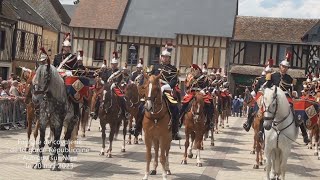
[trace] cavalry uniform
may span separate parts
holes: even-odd
[[[137,69],[131,73],[131,79],[130,77],[131,83],[134,83],[138,85],[142,85],[143,81],[143,74],[142,70],[143,66],[143,60],[141,57],[140,60],[136,67]]]
[[[148,73],[154,75],[159,75],[160,71],[162,74],[160,79],[161,87],[161,91],[167,98],[169,112],[171,119],[173,140],[180,140],[181,138],[179,134],[179,120],[178,118],[179,112],[177,105],[177,101],[173,98],[172,93],[172,92],[175,88],[175,87],[178,83],[178,71],[176,67],[170,64],[158,64],[153,67]],[[137,118],[137,119],[135,128],[131,129],[130,133],[136,136],[141,132],[142,128],[142,123],[143,115],[141,118],[141,116]],[[161,56],[171,57],[171,53],[170,53],[168,48],[162,52]],[[138,115],[139,114],[144,114],[144,108],[140,106]]]
[[[281,88],[284,91],[291,106],[291,108],[296,124],[299,124],[303,137],[305,143],[309,143],[311,141],[308,139],[308,135],[304,123],[300,122],[299,122],[298,118],[295,117],[294,112],[295,114],[293,107],[293,101],[291,96],[292,90],[292,85],[294,85],[296,84],[296,80],[295,80],[289,75],[285,73],[283,74],[279,72],[277,72],[267,76],[266,77],[267,83],[267,87],[271,88],[274,85]],[[289,67],[290,65],[290,63],[285,58],[280,64],[280,66]]]

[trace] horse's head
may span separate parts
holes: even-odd
[[[195,93],[197,94],[193,97],[195,98],[193,102],[192,103],[191,108],[191,112],[193,116],[193,119],[196,121],[198,121],[199,117],[200,116],[202,111],[203,111],[204,107],[203,95],[200,93]]]
[[[277,94],[278,88],[275,86],[271,87],[273,88],[265,88],[263,94],[263,105],[264,113],[263,111],[264,117],[264,121],[263,126],[266,130],[270,130],[272,126],[272,124],[275,118],[278,108],[278,99]]]
[[[154,111],[154,103],[160,100],[161,102],[162,98],[160,82],[161,72],[160,74],[156,76],[154,75],[149,76],[146,74],[144,74],[145,82],[144,87],[145,85],[145,94],[146,100],[145,107],[146,111],[150,112],[151,110]]]

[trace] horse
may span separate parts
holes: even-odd
[[[254,136],[253,151],[251,151],[251,154],[256,154],[256,164],[254,164],[253,168],[255,169],[259,169],[259,165],[263,165],[263,153],[264,141],[259,135],[261,121],[263,121],[263,115],[261,111],[259,110],[255,116],[254,122],[252,123],[252,127],[254,130]]]
[[[109,146],[106,153],[108,158],[112,158],[111,150],[112,152],[112,145],[114,137],[115,136],[117,136],[119,131],[122,119],[118,114],[120,110],[120,102],[118,102],[118,98],[116,94],[110,89],[111,85],[110,83],[106,83],[104,87],[102,103],[103,103],[99,108],[99,112],[98,116],[100,120],[100,123],[102,135],[102,148],[100,152],[100,156],[105,154],[105,146],[106,132],[105,134],[106,128],[106,124],[109,124],[111,131],[110,129],[109,138]],[[126,119],[123,119],[124,123],[123,124],[123,145],[121,151],[121,152],[125,152],[125,140],[128,122]]]
[[[286,171],[287,163],[288,158],[292,147],[292,143],[297,139],[298,133],[298,128],[295,124],[293,114],[288,101],[285,94],[279,87],[274,86],[271,88],[263,88],[263,96],[262,103],[264,119],[263,126],[266,129],[265,134],[265,154],[267,161],[266,167],[266,171],[267,179],[270,179],[271,166],[273,170],[273,179],[278,178],[278,180],[281,175],[281,179],[284,180]]]
[[[151,175],[155,175],[158,164],[159,149],[160,147],[160,160],[162,167],[162,179],[166,180],[168,175],[172,174],[169,168],[169,152],[171,144],[172,138],[172,133],[171,128],[167,128],[170,122],[170,116],[168,112],[168,106],[165,101],[162,94],[160,85],[160,81],[161,73],[157,76],[153,75],[149,76],[146,74],[144,74],[145,80],[145,86],[146,90],[145,95],[146,99],[145,108],[145,112],[143,120],[143,128],[145,140],[146,150],[146,170],[144,175],[143,180],[147,180],[149,176],[149,170]],[[154,162],[154,166],[152,171],[150,171],[150,164],[152,156],[151,150],[153,144],[155,152]]]
[[[184,116],[185,133],[186,137],[185,146],[184,158],[181,163],[182,164],[187,164],[187,155],[190,159],[191,158],[193,157],[192,148],[196,148],[197,150],[197,164],[195,164],[199,167],[202,167],[202,165],[200,157],[200,151],[202,147],[203,135],[204,137],[205,129],[205,121],[204,106],[204,102],[202,93],[198,92],[196,92],[194,96],[190,102],[191,106],[187,111]],[[189,140],[191,134],[191,144],[190,149],[188,149],[189,147]],[[186,152],[189,150],[189,154]]]
[[[93,116],[95,114],[95,110],[97,102],[102,100],[103,89],[104,85],[103,86],[102,79],[98,76],[96,76],[94,80],[95,80],[95,85],[91,89],[93,93],[91,97],[90,103],[91,101],[90,108],[90,116]],[[91,117],[88,125],[87,130],[88,131],[92,130],[91,129],[92,119]]]
[[[133,122],[133,118],[136,119],[138,118],[139,109],[140,103],[141,105],[140,99],[141,95],[140,97],[138,87],[137,85],[132,83],[133,84],[130,84],[126,87],[125,96],[127,100],[126,107],[127,105],[127,109],[130,114],[129,124],[129,128],[130,130],[133,126],[132,124]],[[126,143],[131,144],[131,134],[129,134],[128,142]],[[138,139],[136,136],[134,139],[134,144],[138,144]]]
[[[52,171],[59,171],[60,169],[58,162],[58,149],[60,146],[60,138],[62,131],[63,124],[67,124],[67,129],[66,133],[64,137],[65,142],[65,146],[63,154],[63,163],[70,163],[69,150],[69,143],[71,136],[73,130],[75,125],[78,121],[79,114],[77,113],[78,104],[71,101],[68,97],[66,92],[66,88],[63,80],[55,67],[51,65],[49,59],[48,59],[46,64],[41,65],[37,68],[36,73],[32,81],[33,86],[32,91],[32,100],[35,106],[39,106],[39,116],[40,132],[39,155],[39,161],[32,167],[35,169],[41,169],[44,167],[42,163],[43,155],[43,151],[45,144],[45,135],[46,127],[49,122],[50,128],[53,133],[54,139],[51,147],[49,159],[51,161],[55,161],[51,168]]]

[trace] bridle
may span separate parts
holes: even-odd
[[[154,115],[159,114],[163,109],[163,103],[164,105],[162,98],[162,96],[160,96],[160,98],[161,108],[156,112],[153,111],[157,108],[155,108],[155,103],[157,99],[157,97],[152,98],[151,96],[152,88],[152,82],[151,84],[149,80],[149,84],[148,95],[146,99],[147,101],[150,100],[152,104],[151,108],[150,110],[146,109],[147,112],[149,112]],[[160,91],[161,91],[160,84],[159,82],[157,85],[157,89]]]
[[[47,95],[49,90],[48,88],[50,83],[51,77],[50,67],[47,68],[47,73],[44,78],[45,78],[45,84],[43,90],[37,90],[39,89],[38,86],[39,88],[38,84],[34,84],[33,86],[33,90],[35,95]]]

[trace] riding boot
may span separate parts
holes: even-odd
[[[179,127],[181,128],[184,121],[184,116],[186,112],[187,106],[188,108],[188,103],[183,103],[179,114],[179,124],[180,122]]]
[[[92,118],[95,120],[97,119],[99,111],[100,106],[101,102],[100,104],[100,99],[98,96],[98,98],[95,105],[95,109],[93,110],[95,110]]]
[[[136,120],[135,125],[131,130],[130,128],[129,133],[135,136],[136,137],[141,133],[142,129],[142,125],[144,114],[144,103],[141,103],[138,109],[139,112],[138,113],[137,119]]]
[[[181,140],[181,137],[179,133],[179,122],[178,115],[179,111],[177,106],[175,105],[170,104],[169,107],[169,111],[171,112],[169,112],[171,116],[172,132],[172,140]]]
[[[206,116],[206,124],[205,122],[206,131],[207,131],[213,128],[213,120],[212,122],[213,116],[213,104],[209,104],[205,103],[204,110],[204,112]]]
[[[307,144],[311,141],[310,140],[308,136],[308,134],[306,130],[306,128],[304,124],[305,123],[301,123],[300,125],[300,129],[302,133],[304,143]]]
[[[249,131],[254,120],[254,109],[255,108],[251,107],[249,109],[247,121],[243,124],[243,128],[248,132]]]

